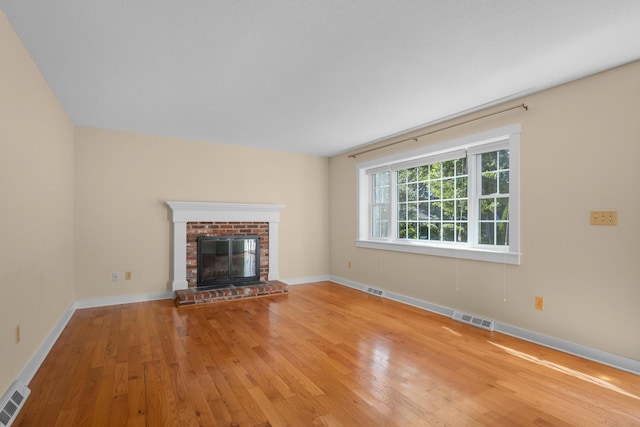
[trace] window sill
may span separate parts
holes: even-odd
[[[446,257],[507,264],[520,265],[520,254],[518,253],[503,251],[494,251],[477,248],[461,247],[416,243],[404,241],[385,241],[363,240],[356,240],[356,246],[363,248],[393,251]]]

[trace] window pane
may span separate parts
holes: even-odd
[[[429,203],[427,202],[420,202],[418,205],[418,219],[424,221],[428,221],[429,219]]]
[[[430,240],[434,241],[432,240],[438,241],[440,240],[441,232],[441,227],[440,223],[435,222],[437,223],[431,223],[430,228]]]
[[[429,187],[427,183],[428,182],[419,182],[418,185],[418,199],[421,200],[429,200]]]
[[[480,200],[479,207],[480,228],[479,233],[479,244],[508,245],[509,193],[510,189],[509,162],[509,150],[500,150],[493,152],[481,154],[481,196],[495,196]],[[499,194],[507,197],[494,197]]]
[[[499,222],[497,223],[496,244],[499,245],[508,245],[508,231],[509,223],[507,222]]]
[[[407,217],[409,221],[416,221],[417,219],[417,203],[409,203],[407,207]]]
[[[390,195],[390,187],[389,183],[390,177],[390,172],[382,172],[372,175],[373,192],[372,203],[388,203]]]
[[[398,179],[397,177],[398,184],[399,183],[406,183],[407,181],[407,170],[401,170],[397,172]]]
[[[456,203],[456,218],[459,220],[464,220],[468,219],[467,206],[468,203],[467,200],[457,200]]]
[[[496,219],[505,221],[509,219],[508,211],[509,205],[509,199],[507,198],[497,198],[495,203]]]
[[[398,220],[401,221],[406,221],[407,219],[407,205],[406,203],[402,203],[398,205]]]
[[[376,188],[374,191],[374,203],[388,203],[390,200],[390,187],[383,187],[381,188]]]
[[[430,171],[429,175],[430,179],[437,179],[441,178],[441,174],[442,164],[440,163],[435,163],[430,165]]]
[[[494,172],[486,172],[482,174],[482,195],[491,195],[497,193],[497,174]]]
[[[481,172],[486,172],[493,171],[497,170],[497,152],[490,152],[486,153],[481,153]]]
[[[389,205],[376,205],[372,206],[372,229],[371,231],[372,237],[377,238],[388,237],[389,211]]]
[[[442,218],[442,214],[441,210],[442,206],[441,207],[441,202],[432,202],[430,205],[430,216],[431,220],[439,220]]]
[[[486,220],[493,221],[495,220],[494,203],[494,199],[480,199],[480,220]]]
[[[383,238],[388,237],[390,214],[390,172],[386,171],[373,174],[371,180],[373,187],[372,192],[371,215],[371,237],[376,238]]]
[[[372,218],[374,222],[379,222],[384,220],[388,220],[389,206],[387,205],[374,205],[372,211]]]
[[[467,198],[467,177],[460,177],[456,179],[456,188],[455,197],[458,198]]]
[[[467,163],[466,158],[456,159],[456,175],[458,176],[467,175]]]
[[[443,201],[442,204],[442,218],[445,220],[453,220],[455,217],[455,201],[451,200],[447,200],[449,201]]]
[[[451,199],[455,197],[455,178],[452,178],[448,179],[443,179],[442,184],[442,198],[445,199]]]
[[[428,240],[429,238],[429,223],[427,222],[419,222],[418,237],[419,239]]]
[[[493,245],[508,245],[509,219],[509,197],[493,198],[481,199],[479,205],[480,212],[479,231],[479,243]]]
[[[500,170],[509,169],[509,150],[500,150],[498,153],[499,168]]]
[[[386,171],[384,172],[380,172],[374,175],[375,181],[375,185],[379,187],[380,186],[386,186],[390,185],[390,172]]]
[[[418,168],[412,168],[407,170],[407,182],[410,183],[417,182],[417,180]]]
[[[406,193],[407,201],[416,201],[417,199],[417,185],[414,181],[414,183],[408,183],[406,186]]]
[[[405,184],[399,184],[398,187],[398,197],[397,195],[398,202],[406,202],[407,200],[407,188]]]
[[[467,242],[467,228],[468,226],[466,222],[458,222],[456,225],[456,241],[461,242]]]
[[[419,170],[418,177],[420,181],[425,181],[429,179],[429,166],[427,165],[425,165],[418,168]]]
[[[407,238],[410,239],[416,239],[417,237],[417,233],[418,223],[416,222],[408,222],[407,225]]]
[[[434,180],[436,181],[431,181],[430,190],[430,199],[433,200],[438,200],[442,198],[442,191],[441,187],[442,185],[442,181],[440,180]]]
[[[402,239],[405,238],[406,238],[407,232],[407,224],[408,223],[400,221],[402,222],[398,222],[398,238]]]
[[[446,222],[448,223],[443,223],[442,228],[442,240],[451,242],[455,241],[455,224],[451,222]]]
[[[447,177],[451,177],[455,176],[455,160],[451,160],[443,162],[442,163],[442,176],[446,178]]]
[[[509,171],[503,171],[499,172],[499,191],[497,191],[501,194],[508,194],[509,192]]]
[[[372,233],[372,237],[377,238],[381,238],[388,237],[388,227],[389,223],[386,221],[382,221],[380,222],[374,222],[373,225]]]
[[[479,239],[479,244],[488,244],[493,245],[495,240],[494,237],[494,222],[480,222]]]

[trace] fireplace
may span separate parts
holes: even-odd
[[[260,281],[260,236],[256,235],[246,236],[200,236],[197,241],[197,287],[220,287],[232,284],[243,284]]]
[[[194,246],[193,259],[189,252],[188,248],[191,243],[187,236],[189,227],[195,222],[204,222],[213,224],[223,222],[219,227],[226,230],[217,235],[227,235],[232,234],[229,230],[240,227],[235,235],[243,234],[250,235],[261,234],[252,230],[245,231],[240,223],[253,222],[265,223],[265,235],[261,237],[262,254],[266,256],[260,260],[263,264],[267,264],[261,273],[261,280],[275,281],[279,280],[278,259],[278,229],[280,218],[280,212],[285,206],[281,205],[198,202],[181,202],[171,201],[166,203],[171,209],[173,221],[171,258],[172,262],[170,287],[174,291],[185,290],[192,287],[197,288],[197,279],[195,270],[191,276],[191,262],[195,268],[197,259]],[[198,231],[198,234],[214,234],[208,232]],[[209,226],[201,224],[202,228]]]

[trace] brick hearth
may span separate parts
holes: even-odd
[[[261,282],[257,284],[238,284],[226,287],[214,289],[206,289],[193,287],[176,291],[176,304],[179,306],[187,306],[202,303],[226,301],[260,296],[284,294],[288,294],[288,285],[279,281],[269,281],[267,282]]]

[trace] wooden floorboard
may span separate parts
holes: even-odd
[[[77,310],[31,382],[31,394],[13,426],[350,426],[465,426],[476,425],[503,426],[640,426],[640,377],[504,335],[475,328],[429,312],[327,282],[289,287],[289,295],[180,307],[168,300]]]

